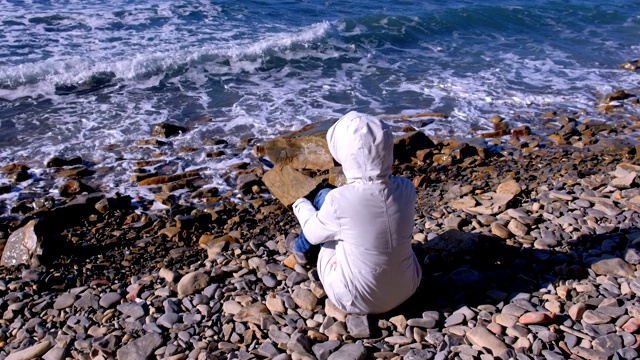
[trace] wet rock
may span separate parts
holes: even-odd
[[[46,162],[46,167],[49,168],[59,167],[70,166],[81,165],[82,161],[81,157],[62,158],[60,157],[53,157]]]
[[[178,125],[167,123],[161,123],[154,126],[151,131],[152,135],[159,136],[167,138],[178,135],[187,131],[186,128]]]

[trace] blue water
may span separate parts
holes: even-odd
[[[498,113],[516,124],[527,123],[536,129],[543,111],[553,110],[568,113],[584,110],[593,113],[598,96],[617,89],[633,91],[640,87],[640,74],[618,69],[620,64],[640,57],[640,3],[633,1],[428,1],[343,0],[339,1],[259,1],[115,0],[31,1],[0,0],[0,164],[23,161],[38,171],[49,157],[78,155],[106,170],[99,172],[115,190],[129,189],[130,161],[160,153],[166,161],[178,163],[179,170],[205,166],[214,184],[225,186],[222,176],[229,165],[246,157],[248,153],[232,146],[244,137],[266,138],[311,122],[338,117],[351,109],[382,116],[408,115],[425,112],[444,112],[450,116],[422,127],[427,134],[471,136],[490,127],[486,119]],[[189,126],[190,131],[173,140],[175,147],[156,149],[134,146],[136,140],[149,138],[152,124],[169,121]],[[205,152],[217,148],[204,140],[223,137],[231,143],[228,155],[220,159],[205,158]],[[195,146],[199,151],[187,154],[175,151],[181,146]]]

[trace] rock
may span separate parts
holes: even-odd
[[[519,221],[516,219],[512,219],[509,223],[507,227],[510,232],[519,237],[522,237],[526,235],[528,230],[527,226],[523,224]]]
[[[265,302],[268,309],[272,312],[286,313],[286,309],[285,307],[282,299],[278,297],[275,293],[270,293],[266,298]]]
[[[191,179],[199,177],[200,175],[199,171],[193,170],[194,171],[189,171],[182,173],[164,176],[159,176],[153,177],[143,180],[138,183],[139,186],[144,186],[159,185],[177,181],[185,179]]]
[[[178,135],[187,131],[188,130],[184,127],[173,124],[167,123],[161,123],[154,126],[151,131],[152,135],[159,136],[166,138],[172,137],[173,136]]]
[[[253,303],[242,308],[234,317],[234,321],[247,322],[262,326],[262,320],[271,316],[268,309],[264,304],[260,303]]]
[[[82,165],[79,165],[71,167],[59,168],[55,170],[54,175],[59,178],[79,178],[89,176],[93,174],[93,171]],[[59,191],[61,194],[65,191],[76,191],[76,194],[85,191],[90,193],[94,190],[88,186],[84,184],[79,182],[75,183],[73,182],[69,182],[68,189],[60,188]]]
[[[462,210],[474,207],[477,205],[477,202],[473,196],[466,196],[452,201],[448,204],[453,208],[458,210]]]
[[[370,332],[368,320],[366,315],[359,315],[349,314],[346,319],[347,328],[350,335],[355,338],[367,338],[370,336]]]
[[[593,310],[586,310],[583,315],[582,320],[583,321],[587,323],[592,325],[596,325],[605,324],[610,322],[612,318],[611,317]]]
[[[84,192],[90,193],[94,191],[94,189],[87,185],[76,179],[72,179],[65,182],[59,189],[59,195],[65,197],[69,197],[80,194]]]
[[[318,360],[327,360],[332,353],[341,345],[341,342],[337,340],[329,340],[329,341],[318,343],[312,346],[312,350],[316,356]]]
[[[333,158],[330,153],[326,139],[326,133],[329,128],[334,122],[332,121],[326,121],[308,125],[298,131],[267,141],[260,150],[276,165],[289,165],[294,169],[328,170],[334,166]]]
[[[498,187],[497,186],[496,192],[500,194],[507,194],[515,196],[519,195],[522,191],[522,188],[520,184],[516,181],[512,179],[507,179],[503,181],[502,181]]]
[[[405,316],[403,315],[398,315],[389,319],[390,323],[394,324],[399,332],[404,333],[407,325],[407,320]]]
[[[327,360],[364,360],[367,354],[366,348],[360,343],[356,343],[354,344],[344,344],[340,349],[329,356]]]
[[[508,239],[512,237],[513,235],[509,229],[502,224],[498,222],[494,222],[490,225],[491,233],[503,239]]]
[[[493,355],[497,356],[508,349],[505,343],[503,342],[490,332],[490,331],[483,327],[475,327],[466,332],[466,336],[469,341],[473,344],[482,348],[490,349]]]
[[[475,196],[476,200],[482,205],[473,207],[466,209],[466,210],[477,214],[488,215],[492,215],[504,212],[514,197],[512,194],[502,193],[490,192]]]
[[[583,303],[577,303],[573,305],[572,305],[568,311],[570,316],[574,321],[578,321],[582,320],[583,315],[586,310],[586,305]]]
[[[413,131],[399,136],[394,139],[394,158],[401,162],[411,162],[411,158],[416,157],[416,153],[420,150],[434,147],[435,145],[432,140],[427,137],[422,131]]]
[[[446,252],[447,253],[454,253],[467,252],[475,250],[481,242],[481,235],[469,233],[454,229],[450,229],[423,244],[426,249]]]
[[[73,305],[76,299],[75,295],[70,293],[63,293],[58,297],[54,303],[53,308],[57,310],[61,310],[69,307]]]
[[[68,158],[54,157],[52,158],[46,162],[46,168],[61,167],[68,166],[81,165],[82,161],[81,157],[74,157]]]
[[[550,323],[555,321],[555,314],[551,313],[543,312],[530,312],[526,313],[519,317],[518,322],[524,325],[530,325]]]
[[[432,318],[416,318],[412,319],[409,319],[406,324],[410,326],[424,328],[429,329],[434,328],[436,324],[436,320]]]
[[[316,189],[320,183],[319,178],[311,178],[294,169],[291,165],[277,165],[263,175],[262,181],[272,194],[285,206],[290,207],[297,200],[308,195]]]
[[[613,334],[607,334],[609,335],[602,336],[595,339],[592,343],[594,349],[603,352],[607,354],[607,356],[611,356],[615,354],[619,350],[623,348],[622,340],[619,335]]]
[[[236,239],[228,235],[225,235],[221,237],[215,237],[212,235],[202,235],[198,242],[200,247],[207,250],[208,258],[213,259],[216,255],[221,253],[227,246],[227,245],[235,243]]]
[[[168,329],[171,329],[178,321],[180,316],[176,313],[166,313],[161,316],[156,321],[157,325],[162,326]]]
[[[8,355],[4,360],[28,360],[38,358],[47,352],[52,346],[50,342],[46,340],[31,346],[25,349],[13,352]]]
[[[610,357],[604,352],[600,351],[583,347],[584,346],[577,346],[570,350],[576,355],[582,358],[589,360],[606,360]]]
[[[348,314],[347,312],[337,307],[330,299],[326,299],[325,304],[325,311],[326,315],[331,317],[337,320],[337,321],[346,322],[346,318]]]
[[[390,336],[392,337],[387,337],[383,340],[391,345],[402,345],[400,346],[411,344],[413,341],[413,339],[409,337],[405,336]]]
[[[596,274],[601,275],[614,275],[626,277],[631,277],[635,271],[635,267],[634,267],[623,260],[616,257],[610,258],[603,258],[598,260],[591,264],[591,268]]]
[[[119,293],[115,292],[110,292],[102,295],[99,302],[99,305],[103,307],[108,309],[111,308],[119,303],[122,298],[122,297]]]
[[[310,290],[298,288],[293,292],[292,297],[297,306],[301,308],[306,310],[313,311],[317,303],[318,299]]]
[[[603,104],[607,104],[613,101],[625,100],[626,99],[634,97],[635,95],[625,92],[627,91],[622,90],[618,90],[611,93],[605,95],[599,99],[599,103]]]
[[[37,256],[40,251],[40,245],[36,231],[35,233],[36,220],[32,220],[21,228],[13,232],[9,237],[5,245],[0,261],[0,265],[5,266],[15,266],[21,264],[28,264],[36,267],[39,263]]]
[[[167,281],[167,282],[172,283],[173,283],[176,278],[176,273],[164,267],[159,270],[159,276]]]
[[[207,287],[210,279],[209,275],[201,271],[196,271],[186,275],[178,282],[177,287],[177,291],[180,298],[197,293]]]
[[[162,338],[158,333],[150,332],[143,336],[128,343],[117,350],[117,360],[148,360],[155,350],[161,346],[163,342]]]

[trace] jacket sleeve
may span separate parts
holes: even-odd
[[[309,243],[316,245],[329,241],[335,240],[339,234],[340,230],[339,220],[336,215],[334,208],[334,204],[331,196],[327,196],[320,210],[316,210],[309,200],[305,198],[298,199],[293,205],[293,211],[301,225],[304,234]]]

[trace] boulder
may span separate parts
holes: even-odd
[[[394,158],[400,162],[411,162],[411,158],[416,157],[418,151],[434,147],[435,146],[434,142],[421,131],[412,131],[399,136],[394,139]]]
[[[47,161],[46,166],[48,168],[59,167],[68,166],[81,165],[82,161],[81,157],[64,158],[58,157],[54,157]]]
[[[0,265],[5,266],[15,266],[19,264],[29,264],[34,266],[38,264],[37,256],[41,252],[39,239],[35,232],[36,220],[32,220],[21,228],[12,233],[6,243],[0,261]]]
[[[278,165],[270,170],[263,176],[262,180],[271,193],[287,207],[291,206],[295,201],[307,195],[316,189],[320,183],[319,179],[309,177],[303,174],[290,165]]]
[[[155,125],[152,129],[152,135],[159,136],[167,138],[183,133],[188,130],[184,127],[173,124],[167,123],[162,123]]]
[[[334,121],[324,121],[305,126],[298,131],[268,141],[263,144],[261,151],[274,163],[280,165],[289,165],[295,169],[328,170],[334,166],[333,158],[329,151],[326,139],[326,133]]]
[[[598,100],[602,104],[607,104],[613,101],[619,101],[634,97],[635,95],[628,93],[623,90],[618,90],[611,93],[605,95]]]
[[[628,61],[623,64],[619,66],[622,70],[623,69],[631,71],[640,70],[640,59],[636,60],[634,60]]]

